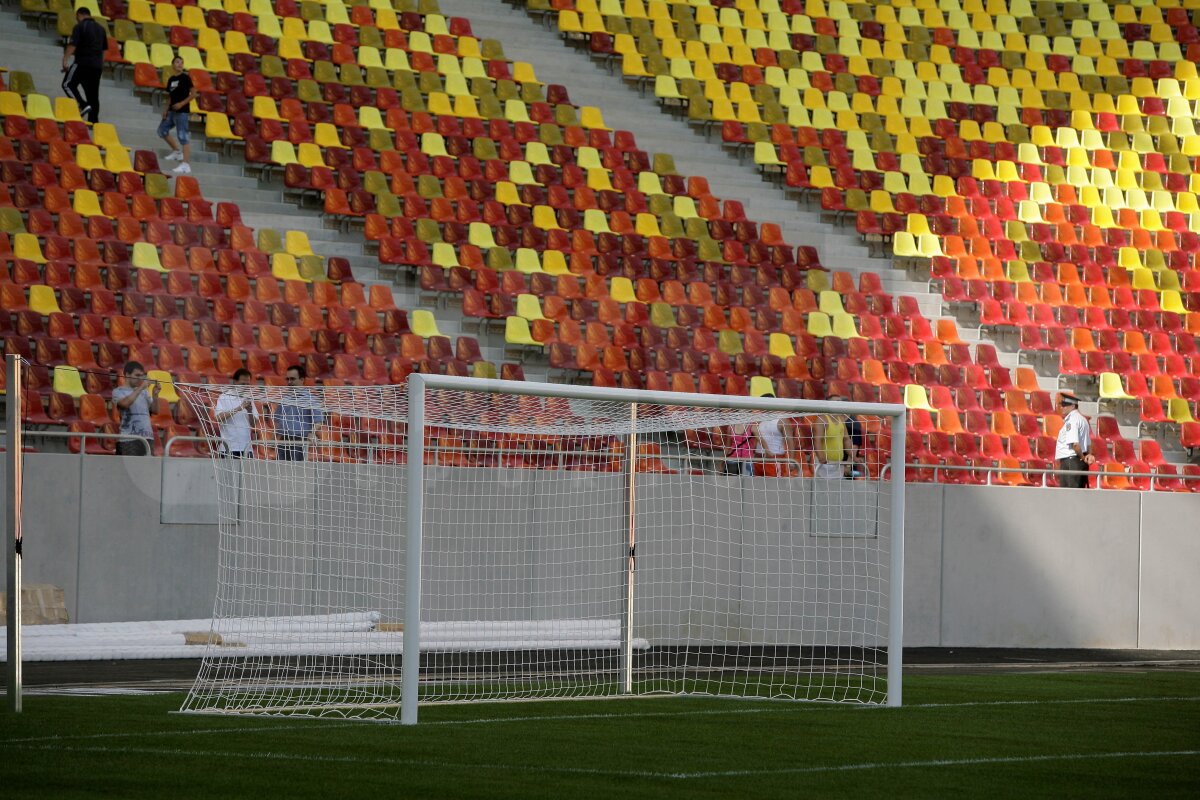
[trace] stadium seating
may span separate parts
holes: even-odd
[[[79,431],[116,431],[104,407],[126,359],[141,360],[164,388],[152,421],[162,437],[195,430],[195,417],[174,391],[174,380],[224,382],[237,367],[248,366],[269,383],[282,384],[286,366],[302,362],[313,377],[328,384],[396,381],[415,369],[442,371],[456,359],[444,353],[417,365],[393,355],[390,366],[379,367],[377,353],[395,353],[395,339],[408,331],[406,314],[395,306],[387,287],[366,287],[354,281],[342,259],[323,259],[300,232],[251,231],[243,225],[236,205],[206,202],[194,179],[177,178],[173,192],[147,193],[159,174],[153,153],[128,153],[110,125],[83,126],[72,103],[50,104],[42,94],[5,92],[0,98],[3,109],[3,251],[5,270],[0,299],[0,328],[6,351],[20,353],[33,362],[24,394],[30,423]],[[474,339],[462,338],[456,351],[463,368],[487,371]],[[88,440],[87,452],[109,452],[112,443]]]
[[[536,12],[554,15],[564,36],[619,64],[626,79],[652,86],[661,103],[722,136],[728,146],[752,151],[758,169],[812,198],[870,238],[892,239],[896,260],[925,268],[949,301],[975,308],[986,328],[1011,336],[1031,357],[1059,355],[1070,386],[1118,401],[1126,394],[1167,401],[1195,376],[1195,335],[1200,327],[1195,159],[1200,152],[1195,124],[1200,88],[1195,66],[1200,52],[1194,7],[1168,2],[1111,7],[1107,4],[982,3],[744,2],[717,4],[567,1]],[[1099,358],[1085,359],[1075,341],[1086,341]]]
[[[415,272],[425,295],[460,301],[464,315],[503,324],[513,354],[540,348],[567,377],[587,375],[598,385],[648,386],[818,397],[830,390],[858,399],[908,401],[922,450],[933,450],[933,433],[956,437],[942,456],[1000,463],[978,437],[997,434],[1004,453],[1022,456],[1032,437],[1051,436],[1048,395],[998,366],[989,345],[972,352],[944,320],[935,325],[870,279],[823,271],[814,250],[784,244],[776,227],[747,220],[739,204],[713,198],[703,178],[679,176],[667,157],[643,153],[627,133],[605,128],[600,110],[573,106],[564,87],[540,83],[527,64],[507,60],[498,41],[474,38],[468,20],[445,17],[425,1],[309,9],[282,2],[249,16],[228,5],[182,10],[163,2],[111,10],[115,63],[132,67],[135,85],[155,89],[170,44],[179,48],[198,88],[208,143],[242,150],[251,168],[282,171],[288,191],[321,197],[331,219],[360,226],[383,264]],[[1194,21],[1182,8],[1082,6],[1055,16],[1024,2],[887,4],[758,0],[708,6],[677,2],[561,0],[549,6],[565,36],[620,64],[626,78],[654,84],[656,95],[753,155],[764,174],[806,194],[868,235],[891,240],[897,258],[927,270],[948,301],[975,310],[986,329],[1011,338],[1030,356],[1057,354],[1069,386],[1102,394],[1122,412],[1141,403],[1143,422],[1174,429],[1195,416],[1197,368],[1195,157],[1196,50]],[[258,297],[263,272],[289,284],[318,276],[312,254],[258,237],[242,260],[256,294],[239,323],[260,328],[239,339],[276,359],[296,352],[332,379],[359,379],[337,348],[322,348],[321,331],[348,330],[342,315],[327,311],[324,328],[305,306]],[[146,241],[127,236],[136,292],[157,311],[172,293],[161,279],[194,258],[177,229],[191,205],[183,198],[150,195],[152,170],[144,173],[145,199],[126,193]],[[354,328],[378,355],[404,354],[416,368],[462,371],[467,364],[434,332],[401,331],[401,312],[359,318]],[[129,205],[111,193],[61,185],[44,202],[88,220]],[[58,242],[12,230],[13,250],[37,265]],[[28,91],[0,99],[29,123],[45,123],[46,103],[28,101]],[[119,147],[90,150],[87,140],[75,143],[75,159],[122,159]],[[187,346],[186,325],[167,326],[177,347]],[[212,359],[187,352],[201,375]],[[196,260],[223,266],[217,248]],[[80,135],[64,117],[61,139]],[[32,292],[21,309],[32,326]],[[17,181],[12,200],[30,200]]]

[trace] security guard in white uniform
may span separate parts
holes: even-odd
[[[1059,399],[1059,410],[1064,419],[1056,443],[1055,455],[1059,468],[1063,470],[1081,471],[1081,474],[1066,474],[1060,476],[1059,483],[1063,488],[1088,488],[1088,475],[1082,474],[1096,459],[1090,452],[1091,442],[1089,421],[1078,411],[1079,399],[1074,395],[1063,393]]]

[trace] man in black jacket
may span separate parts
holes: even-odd
[[[107,37],[103,27],[93,19],[88,7],[80,7],[76,13],[77,20],[64,53],[62,67],[64,74],[62,85],[65,93],[76,100],[81,116],[89,122],[96,123],[99,117],[99,86],[107,43]]]

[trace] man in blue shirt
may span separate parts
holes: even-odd
[[[314,438],[315,427],[323,422],[324,416],[313,393],[303,386],[307,373],[302,365],[289,366],[286,372],[286,378],[289,389],[286,396],[290,402],[280,403],[276,410],[275,419],[276,437],[285,443],[276,446],[276,458],[281,461],[303,461],[305,457],[304,442]]]

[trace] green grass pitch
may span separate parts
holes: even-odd
[[[906,678],[904,708],[684,698],[425,706],[417,728],[357,722],[169,714],[180,705],[181,695],[77,697],[29,695],[22,715],[0,712],[0,786],[5,797],[289,798],[330,797],[664,798],[1009,796],[1014,797],[1199,797],[1200,793],[1200,673],[1171,671],[912,676]]]

